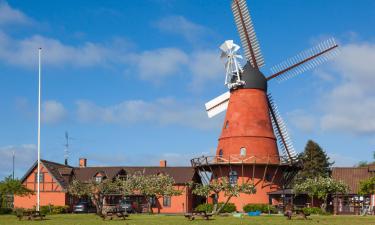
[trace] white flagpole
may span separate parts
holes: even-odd
[[[38,142],[37,147],[38,152],[37,167],[37,204],[36,211],[40,211],[40,130],[41,126],[40,122],[41,116],[41,50],[43,49],[39,48],[38,51],[38,58],[39,62],[38,69],[38,93]]]

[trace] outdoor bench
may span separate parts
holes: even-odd
[[[207,213],[204,211],[194,211],[191,213],[187,213],[185,214],[185,218],[190,219],[188,220],[193,220],[198,216],[204,218],[205,220],[209,220],[213,215],[211,213]]]
[[[41,214],[40,211],[24,211],[19,214],[17,214],[18,219],[21,220],[25,218],[27,218],[29,220],[33,220],[39,218],[41,220],[43,220],[45,217],[45,215]]]
[[[309,213],[306,213],[302,210],[304,209],[295,209],[293,210],[291,215],[285,214],[284,215],[290,219],[292,218],[292,216],[300,217],[301,218],[307,220],[310,215]]]
[[[101,218],[102,216],[103,220],[106,220],[108,218],[110,218],[111,221],[114,217],[121,218],[124,220],[127,218],[125,217],[129,217],[129,214],[127,212],[118,210],[116,209],[112,209],[114,210],[110,210],[105,212],[101,214]]]

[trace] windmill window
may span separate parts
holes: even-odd
[[[224,128],[227,129],[229,126],[229,121],[226,121]]]
[[[240,150],[240,156],[246,156],[246,148],[245,147],[241,147]]]
[[[265,179],[267,182],[271,182],[272,178],[270,174],[268,172],[265,177]]]
[[[219,157],[222,157],[223,155],[223,150],[221,148],[219,151]]]
[[[237,172],[235,171],[230,171],[229,176],[229,181],[232,186],[236,185],[237,184],[238,176]]]

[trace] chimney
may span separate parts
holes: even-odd
[[[159,163],[160,167],[167,167],[167,161],[165,160],[160,160],[160,165]]]
[[[85,158],[79,158],[79,167],[81,168],[85,168],[87,165],[87,159]]]

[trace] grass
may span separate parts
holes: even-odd
[[[117,219],[113,221],[104,221],[96,215],[90,214],[67,214],[63,215],[55,215],[47,216],[46,220],[42,221],[20,221],[13,215],[0,216],[0,225],[12,225],[25,224],[30,225],[34,224],[55,225],[100,225],[104,224],[119,225],[178,225],[205,225],[209,224],[214,225],[244,225],[248,224],[255,225],[287,225],[285,224],[302,225],[307,224],[311,225],[315,224],[324,225],[350,225],[355,224],[366,225],[375,224],[375,216],[311,216],[311,220],[302,220],[294,217],[292,220],[288,220],[283,216],[267,216],[253,217],[235,218],[230,216],[226,217],[216,217],[208,221],[203,220],[199,218],[193,221],[189,221],[182,215],[132,215],[125,221]]]

